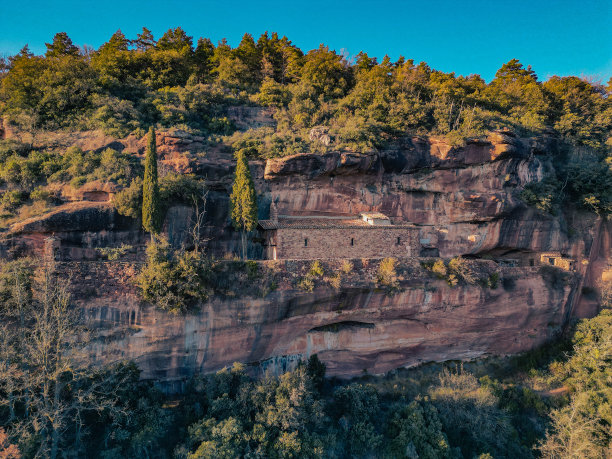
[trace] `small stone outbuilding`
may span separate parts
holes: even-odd
[[[564,258],[560,252],[545,252],[540,254],[540,263],[543,265],[549,265],[557,267],[562,269],[568,271],[574,270],[575,266],[575,260],[570,258],[565,257]]]

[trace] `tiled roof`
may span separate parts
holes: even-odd
[[[259,225],[262,229],[266,230],[290,228],[295,229],[309,229],[342,228],[346,229],[357,228],[375,229],[386,228],[395,228],[399,229],[408,228],[414,228],[414,225],[398,225],[376,226],[368,223],[361,219],[344,219],[340,218],[336,219],[298,218],[280,219],[278,221],[268,220],[260,220]]]
[[[379,212],[363,212],[359,214],[368,218],[375,219],[389,219],[389,217]]]

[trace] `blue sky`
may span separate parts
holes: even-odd
[[[35,53],[42,53],[55,32],[66,31],[77,45],[100,46],[119,28],[131,39],[146,25],[158,39],[168,28],[180,26],[196,38],[204,36],[215,42],[225,37],[234,47],[246,31],[256,38],[265,31],[277,31],[305,51],[324,43],[337,51],[344,50],[351,56],[363,51],[380,58],[387,54],[394,60],[400,55],[427,63],[435,69],[465,75],[477,73],[489,81],[503,63],[514,58],[531,65],[542,80],[556,74],[596,77],[605,83],[612,75],[612,0],[537,0],[499,1],[495,0],[347,1],[240,1],[152,0],[145,2],[110,0],[96,2],[85,0],[0,0],[0,55],[15,54],[26,42]]]

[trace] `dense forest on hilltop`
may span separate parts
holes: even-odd
[[[382,147],[392,138],[410,133],[425,133],[449,135],[456,140],[478,136],[496,127],[512,127],[521,133],[532,134],[552,129],[573,142],[601,149],[606,143],[612,127],[612,107],[608,97],[612,87],[574,77],[553,77],[542,84],[533,70],[514,59],[503,65],[489,85],[478,75],[460,76],[431,69],[424,61],[418,64],[401,56],[395,63],[386,56],[380,62],[362,51],[351,59],[323,46],[305,53],[284,37],[266,33],[256,41],[247,33],[233,50],[224,39],[215,46],[209,39],[201,38],[196,42],[180,28],[169,30],[157,41],[146,28],[132,41],[118,31],[97,50],[77,48],[65,33],[56,33],[44,56],[34,56],[27,47],[4,62],[0,97],[2,113],[21,126],[51,129],[67,128],[80,129],[100,128],[119,137],[154,123],[164,126],[180,126],[209,135],[229,135],[235,130],[223,112],[228,105],[247,104],[275,107],[278,130],[252,133],[242,140],[254,149],[252,153],[266,157],[312,150],[304,130],[317,125],[327,126],[335,147],[362,150]]]

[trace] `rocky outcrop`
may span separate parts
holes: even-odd
[[[325,126],[316,126],[311,128],[309,132],[309,138],[311,141],[315,141],[323,145],[328,146],[331,144],[332,139],[328,132],[329,128]]]
[[[250,128],[269,127],[276,127],[276,122],[273,117],[273,110],[270,108],[242,106],[228,107],[228,118],[235,124],[238,129],[245,130]]]
[[[379,211],[391,217],[394,223],[410,223],[420,226],[422,246],[444,257],[460,255],[480,255],[496,251],[533,251],[553,250],[571,253],[580,253],[580,240],[569,241],[563,217],[554,217],[527,207],[520,199],[520,191],[526,184],[541,180],[553,167],[548,157],[540,154],[546,148],[557,148],[554,139],[521,139],[506,130],[492,132],[486,140],[469,140],[465,146],[456,147],[435,138],[404,138],[383,152],[364,155],[335,152],[322,155],[296,155],[267,161],[263,176],[254,174],[263,205],[275,201],[279,214],[310,213],[344,214],[348,215],[366,211]]]
[[[57,183],[49,185],[47,188],[49,192],[65,202],[78,202],[82,201],[101,202],[107,202],[111,201],[114,194],[123,189],[115,183],[98,180],[94,180],[86,183],[80,187],[76,188],[71,185]]]
[[[79,304],[92,324],[99,328],[100,338],[89,350],[96,361],[110,361],[128,358],[136,361],[143,372],[142,377],[166,380],[179,379],[198,372],[213,372],[236,361],[248,364],[256,374],[265,370],[278,372],[315,353],[326,363],[330,375],[353,376],[366,372],[379,374],[395,368],[413,366],[423,362],[456,359],[471,359],[487,355],[506,355],[526,350],[543,343],[560,331],[565,319],[573,279],[553,281],[540,273],[539,268],[500,268],[501,280],[497,289],[483,288],[477,285],[464,285],[452,288],[446,282],[429,277],[415,262],[411,278],[402,282],[402,289],[394,294],[363,285],[336,290],[323,286],[310,293],[283,288],[262,298],[216,298],[202,305],[197,312],[184,316],[171,315],[139,302],[129,281],[136,269],[131,265],[94,263],[66,266],[73,274],[73,281],[89,292],[89,297],[80,299]]]
[[[390,295],[366,283],[334,289],[320,285],[311,293],[295,290],[295,281],[262,298],[243,296],[216,297],[186,317],[171,315],[140,302],[130,281],[137,271],[146,238],[138,221],[118,215],[106,198],[116,191],[98,182],[74,193],[75,201],[11,227],[0,245],[2,256],[41,254],[50,235],[58,241],[58,260],[69,264],[76,287],[74,298],[102,335],[89,349],[98,362],[128,358],[136,360],[146,378],[177,379],[198,372],[214,371],[235,361],[247,362],[256,372],[271,369],[278,372],[315,352],[325,361],[331,374],[343,376],[381,372],[422,362],[472,358],[492,354],[508,354],[530,349],[555,335],[572,317],[593,315],[598,303],[581,294],[595,288],[610,265],[611,227],[591,215],[573,212],[555,217],[528,207],[519,199],[523,186],[541,179],[554,168],[548,154],[557,152],[555,137],[519,138],[509,131],[499,131],[457,147],[437,138],[407,137],[398,140],[383,151],[364,154],[337,151],[319,155],[297,155],[249,163],[259,198],[259,219],[268,218],[268,206],[273,200],[281,215],[352,215],[366,211],[381,211],[395,223],[410,223],[417,227],[421,256],[489,258],[519,265],[515,268],[499,268],[503,281],[496,290],[468,284],[453,288],[424,274],[402,281],[402,290]],[[209,189],[202,235],[212,256],[230,258],[240,252],[240,235],[231,227],[228,210],[235,163],[232,154],[220,148],[203,152],[203,139],[178,130],[158,133],[158,152],[164,168],[205,177]],[[571,282],[557,282],[529,265],[544,251],[557,251],[576,260],[577,269]],[[192,209],[176,205],[168,210],[164,231],[174,246],[188,244]],[[97,248],[123,245],[135,247],[121,263],[101,263]],[[120,141],[124,151],[142,155],[145,140],[129,137]],[[81,144],[104,149],[114,140],[82,135]],[[249,257],[262,256],[261,240],[254,233],[249,240]],[[422,272],[416,259],[413,272]]]
[[[9,232],[5,234],[0,242],[0,255],[7,259],[20,256],[43,256],[45,252],[45,246],[47,238],[51,237],[56,240],[57,250],[55,255],[58,260],[94,260],[100,257],[97,248],[127,244],[131,245],[142,252],[144,245],[144,235],[140,232],[139,223],[130,218],[119,215],[111,203],[89,202],[84,201],[64,204],[43,215],[27,219],[13,226]]]
[[[460,168],[472,165],[482,164],[504,159],[527,159],[535,152],[551,152],[551,148],[556,148],[555,144],[547,138],[539,139],[537,144],[535,140],[518,138],[511,131],[505,130],[491,132],[486,139],[468,139],[464,145],[454,146],[448,143],[445,139],[436,137],[422,137],[400,138],[380,153],[386,173],[411,173],[418,169],[431,168]]]
[[[274,180],[278,178],[286,176],[299,175],[310,180],[323,176],[355,175],[360,174],[377,174],[380,170],[380,161],[377,153],[364,154],[341,152],[333,152],[322,155],[304,154],[298,154],[277,159],[272,159],[267,161],[264,173],[264,180]]]
[[[43,216],[27,219],[15,225],[12,229],[12,233],[48,233],[74,231],[82,232],[93,231],[113,230],[118,216],[113,206],[109,203],[83,202],[71,203],[59,206]]]

